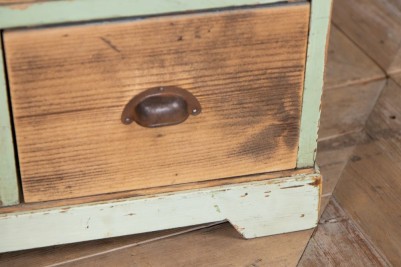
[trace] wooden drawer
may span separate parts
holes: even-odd
[[[23,193],[25,202],[44,201],[179,184],[296,168],[309,16],[309,3],[290,5],[143,19],[139,20],[44,28],[4,31],[4,44],[19,159]],[[121,115],[126,105],[133,97],[149,88],[162,86],[176,86],[187,90],[197,98],[202,107],[202,113],[174,126],[147,128],[134,123],[126,125],[121,122]]]

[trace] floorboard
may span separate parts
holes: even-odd
[[[401,266],[401,194],[401,88],[393,80],[389,80],[372,113],[368,120],[366,129],[369,139],[356,147],[351,158],[342,175],[334,194],[339,203],[376,247],[388,260],[394,266]]]
[[[366,266],[389,266],[385,260],[376,250],[359,230],[351,219],[345,213],[335,200],[331,200],[321,218],[317,229],[314,233],[299,263],[298,267],[343,266],[363,267]]]
[[[161,266],[165,267],[190,266],[204,267],[215,266],[294,266],[296,265],[313,230],[302,231],[292,233],[248,240],[242,239],[232,226],[226,223],[190,233],[137,246],[69,263],[62,266],[112,266],[118,263],[118,266]]]
[[[400,21],[401,13],[401,1],[397,0],[335,0],[333,8],[333,23],[343,32],[367,54],[387,72],[392,73],[401,70],[401,45],[400,41],[401,31],[401,25]]]

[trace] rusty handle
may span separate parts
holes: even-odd
[[[124,124],[130,124],[134,121],[141,126],[149,128],[174,125],[184,122],[190,115],[198,115],[201,111],[201,105],[194,95],[193,95],[188,91],[178,87],[170,86],[166,87],[157,87],[148,89],[138,94],[128,102],[123,111],[121,119]]]

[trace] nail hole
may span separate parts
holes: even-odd
[[[391,119],[393,120],[397,118],[396,117],[395,115],[391,115],[390,118]]]

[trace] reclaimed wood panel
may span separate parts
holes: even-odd
[[[356,267],[371,266],[391,266],[370,243],[364,235],[342,209],[335,200],[331,200],[321,218],[318,226],[311,238],[297,266],[302,267],[339,266],[352,266]]]
[[[74,197],[207,180],[295,168],[297,154],[309,10],[309,4],[300,4],[292,6],[266,8],[149,19],[139,21],[27,30],[8,31],[4,34],[6,53],[25,201],[31,202]],[[126,103],[135,95],[149,87],[174,85],[187,89],[198,98],[203,108],[202,113],[179,125],[149,129],[134,124],[127,126],[120,122],[121,113]],[[270,24],[269,31],[264,30]]]

